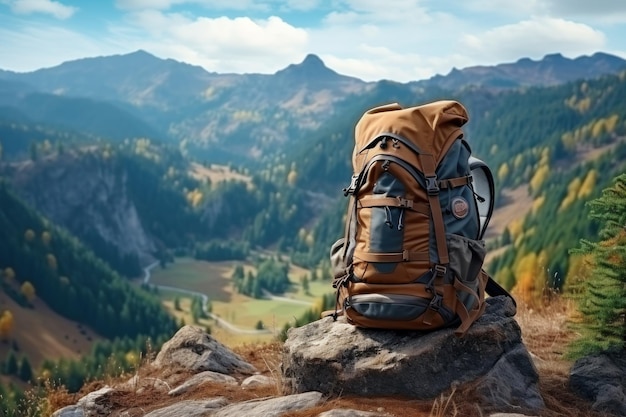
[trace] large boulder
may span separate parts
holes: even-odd
[[[180,367],[195,373],[206,371],[211,371],[228,375],[235,374],[252,374],[256,372],[254,366],[246,362],[239,356],[213,338],[200,327],[188,325],[182,327],[170,340],[165,343],[155,359],[152,366],[159,367]]]
[[[626,416],[626,351],[612,351],[588,356],[577,360],[573,365],[570,371],[569,384],[572,390],[582,397],[593,402],[592,410],[607,412],[621,416]]]
[[[433,332],[398,331],[356,328],[341,318],[336,321],[329,317],[289,331],[288,338],[284,344],[282,370],[286,392],[318,391],[329,395],[350,394],[362,396],[397,396],[420,399],[432,399],[459,384],[473,382],[485,403],[504,411],[508,408],[538,410],[545,406],[537,385],[538,375],[530,356],[521,339],[521,330],[514,318],[515,306],[508,297],[487,298],[486,312],[472,326],[462,339],[454,335],[454,329],[444,329]]]

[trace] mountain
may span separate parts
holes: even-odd
[[[87,58],[66,62],[55,67],[42,69],[27,73],[18,73],[0,74],[5,80],[22,81],[42,92],[72,97],[82,97],[110,101],[117,101],[131,104],[136,107],[152,107],[163,110],[169,110],[182,103],[190,97],[200,93],[203,86],[207,85],[212,75],[200,67],[182,63],[169,59],[160,59],[144,51],[140,50],[130,54],[101,57]]]
[[[166,138],[167,134],[161,132],[130,112],[110,102],[95,100],[91,98],[61,96],[53,94],[41,93],[29,93],[17,92],[13,94],[6,92],[0,98],[0,120],[9,120],[16,121],[16,113],[23,115],[19,119],[26,120],[60,130],[72,130],[90,135],[95,139],[103,138],[121,141],[128,138],[147,137],[159,140]]]
[[[182,151],[201,160],[251,166],[268,163],[276,156],[297,148],[304,138],[314,135],[335,116],[353,112],[356,103],[368,98],[358,110],[364,110],[387,99],[384,94],[393,85],[396,90],[411,97],[411,104],[435,97],[443,97],[470,85],[502,89],[531,85],[550,85],[580,78],[593,78],[625,68],[625,61],[613,56],[599,53],[592,56],[569,59],[559,55],[550,55],[539,61],[524,60],[490,67],[471,67],[427,80],[404,84],[387,81],[371,83],[340,74],[327,67],[319,57],[309,54],[300,63],[290,65],[274,74],[220,74],[208,72],[201,68],[169,59],[160,59],[144,51],[138,51],[130,54],[81,59],[64,63],[58,66],[27,73],[0,72],[0,82],[19,82],[22,89],[29,88],[33,91],[58,97],[104,101],[116,107],[89,112],[81,118],[83,124],[97,125],[94,114],[100,113],[104,121],[91,129],[96,135],[112,136],[111,120],[120,120],[115,126],[135,126],[123,135],[165,138],[180,146]],[[105,114],[124,110],[126,119],[133,117],[138,120],[123,122],[121,116]],[[374,102],[369,95],[374,92],[382,92]],[[83,129],[77,121],[70,127]],[[22,106],[21,111],[29,115]]]
[[[427,80],[418,82],[417,85],[428,86],[435,86],[449,90],[454,91],[470,86],[478,86],[499,89],[506,89],[533,86],[548,86],[561,84],[581,79],[593,79],[603,75],[616,73],[626,69],[626,61],[618,57],[604,53],[596,53],[591,56],[583,56],[573,59],[568,59],[559,54],[546,55],[543,59],[536,61],[526,58],[520,59],[514,63],[506,63],[493,66],[474,66],[459,70],[455,68],[445,76],[437,75]]]

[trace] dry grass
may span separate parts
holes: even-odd
[[[63,317],[52,310],[42,301],[37,297],[33,302],[34,308],[23,307],[18,304],[4,292],[0,292],[0,305],[2,309],[11,311],[14,318],[14,330],[11,338],[18,347],[18,356],[27,356],[34,370],[40,367],[45,359],[55,359],[64,358],[77,359],[90,351],[94,343],[102,338],[88,327]],[[4,358],[13,347],[13,343],[3,342],[0,346],[0,357]]]
[[[536,415],[543,417],[602,417],[602,414],[592,412],[589,403],[575,396],[567,387],[567,375],[571,363],[564,359],[563,354],[566,346],[573,336],[567,330],[567,320],[572,307],[568,301],[557,297],[532,310],[523,305],[518,308],[517,320],[522,330],[524,341],[535,360],[540,377],[540,389],[547,408]],[[126,416],[139,416],[177,401],[188,399],[204,399],[220,396],[227,398],[230,403],[282,395],[282,384],[280,367],[282,358],[282,345],[278,342],[258,344],[243,344],[233,350],[256,367],[261,373],[273,379],[275,383],[268,386],[245,389],[209,383],[173,399],[161,391],[154,389],[136,390],[132,392],[117,393],[111,400],[120,410],[127,410]],[[432,401],[425,401],[402,398],[373,398],[350,396],[326,399],[324,403],[311,409],[286,413],[284,417],[313,417],[324,411],[339,408],[346,408],[381,413],[389,416],[440,417],[486,417],[497,410],[491,410],[480,403],[480,399],[470,385],[453,388]],[[114,381],[92,382],[78,394],[70,394],[61,389],[49,389],[48,394],[49,410],[76,403],[79,397]],[[146,363],[137,370],[140,381],[166,377],[172,386],[190,376],[184,373],[159,374]],[[125,381],[131,376],[128,375],[118,380]]]

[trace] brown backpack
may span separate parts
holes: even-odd
[[[493,179],[485,163],[478,163],[481,177],[489,178],[490,195],[481,197],[475,193],[470,163],[471,150],[463,137],[462,127],[468,120],[466,109],[457,101],[439,101],[406,109],[395,103],[369,110],[362,117],[355,128],[355,144],[352,160],[354,175],[344,194],[351,197],[347,215],[345,236],[334,244],[331,250],[331,262],[334,272],[333,287],[337,288],[337,304],[333,317],[343,312],[350,323],[360,327],[415,330],[430,330],[457,325],[456,335],[463,335],[484,310],[485,289],[491,295],[510,295],[489,277],[482,267],[486,251],[482,237],[493,209]],[[486,212],[483,207],[487,197],[488,201]]]

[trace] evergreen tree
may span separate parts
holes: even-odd
[[[580,356],[613,348],[622,349],[626,346],[626,198],[626,174],[622,174],[614,180],[613,186],[604,190],[601,197],[590,202],[590,218],[597,220],[602,224],[599,234],[601,240],[597,242],[581,240],[581,248],[574,252],[589,254],[592,262],[590,272],[582,284],[582,290],[579,296],[579,308],[582,318],[576,325],[581,334],[580,338],[571,345],[572,356]]]
[[[20,359],[19,366],[17,373],[18,377],[23,381],[27,382],[31,380],[33,375],[33,373],[32,368],[28,359],[25,355]]]
[[[6,374],[10,375],[14,375],[17,373],[18,367],[18,363],[17,358],[15,352],[12,350],[9,352],[5,362],[4,371]]]

